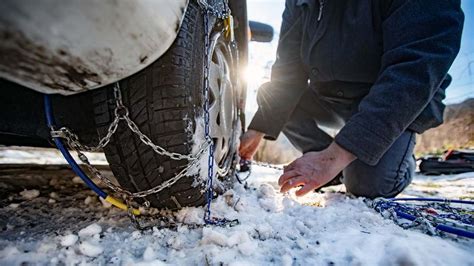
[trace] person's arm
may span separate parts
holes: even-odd
[[[382,65],[379,77],[367,96],[361,102],[358,113],[353,116],[337,135],[335,140],[341,147],[355,155],[358,159],[368,164],[375,165],[392,144],[409,126],[429,103],[446,75],[459,50],[464,17],[461,9],[459,0],[444,0],[440,1],[424,0],[393,0],[388,10],[387,16],[383,22],[383,48]]]
[[[259,108],[249,126],[249,129],[264,133],[267,139],[276,139],[295,108],[298,102],[308,85],[308,76],[303,67],[301,60],[302,17],[300,7],[296,7],[296,0],[287,0],[286,4],[281,28],[276,60],[272,68],[271,81],[263,85],[259,88],[257,100]]]

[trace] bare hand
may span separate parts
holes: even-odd
[[[258,148],[258,146],[262,139],[264,135],[265,134],[254,130],[247,130],[241,138],[240,146],[239,149],[239,153],[241,158],[246,160],[250,160],[256,152]]]
[[[306,153],[301,157],[295,160],[284,169],[284,173],[279,180],[279,184],[281,187],[281,192],[284,193],[295,187],[304,186],[296,192],[296,196],[302,196],[324,185],[329,182],[335,177],[356,158],[355,156],[338,145],[334,142],[326,149],[319,152],[310,152]]]

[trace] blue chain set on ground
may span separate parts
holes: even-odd
[[[372,202],[370,206],[387,218],[391,218],[400,226],[406,229],[411,228],[419,228],[429,234],[443,236],[443,233],[447,233],[468,238],[474,239],[474,221],[473,210],[467,210],[467,208],[463,208],[451,206],[453,204],[459,204],[474,205],[474,201],[441,199],[433,198],[395,198],[391,199],[377,199]],[[416,202],[419,204],[399,203],[402,202]],[[404,220],[409,222],[402,222]]]

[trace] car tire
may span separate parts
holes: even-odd
[[[203,16],[196,1],[190,1],[177,37],[173,44],[164,55],[141,71],[119,82],[124,104],[128,108],[130,118],[137,124],[138,128],[156,144],[171,152],[183,154],[191,154],[195,148],[198,131],[202,133],[203,121],[203,80],[205,68],[205,57]],[[173,177],[188,165],[188,160],[177,161],[156,153],[142,142],[122,121],[110,142],[104,149],[107,160],[114,175],[121,186],[132,192],[144,191],[159,185]],[[187,206],[197,206],[205,204],[205,176],[207,165],[201,165],[199,173],[184,177],[172,186],[156,194],[146,197],[153,207],[170,209],[172,210]],[[113,121],[115,105],[112,86],[95,92],[93,96],[95,121],[101,138],[106,135],[109,124]],[[226,154],[226,171],[223,184],[232,184],[236,158],[236,141],[234,136]],[[238,111],[234,110],[236,119],[232,121],[233,133],[240,132],[240,125],[238,121]],[[231,62],[232,51],[227,55],[230,70],[238,64]],[[214,30],[219,27],[219,23],[211,18],[210,24]],[[211,103],[219,101],[219,95],[213,95]],[[202,142],[205,136],[198,136]],[[219,37],[220,42],[224,42],[223,37]],[[232,107],[237,108],[232,99]],[[226,189],[219,187],[218,192]],[[239,96],[233,94],[233,100]],[[202,161],[207,163],[207,157]]]

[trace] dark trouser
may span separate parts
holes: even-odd
[[[415,170],[415,161],[413,155],[413,151],[415,143],[415,133],[411,131],[405,131],[393,144],[384,155],[376,166],[372,166],[357,160],[351,163],[342,173],[342,180],[348,192],[356,196],[361,196],[370,198],[381,197],[394,197],[410,184]],[[342,99],[323,97],[311,90],[309,90],[301,99],[297,107],[282,131],[294,146],[303,153],[311,151],[320,151],[328,147],[334,139],[319,127],[324,127],[336,129],[340,129],[345,123],[356,111],[360,99]]]

